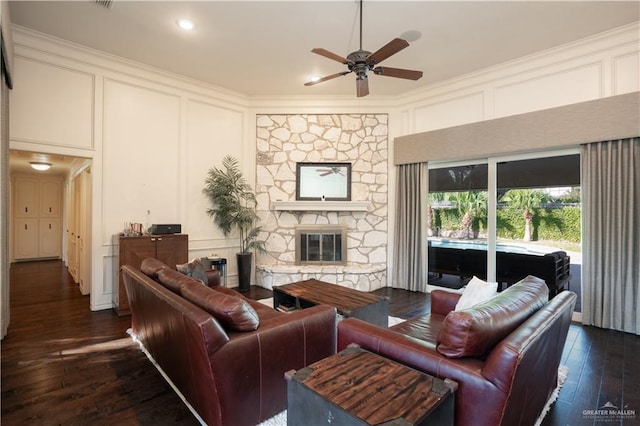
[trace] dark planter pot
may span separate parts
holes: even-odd
[[[238,278],[239,282],[239,291],[243,292],[245,291],[249,291],[250,287],[251,274],[252,270],[252,253],[237,253]]]

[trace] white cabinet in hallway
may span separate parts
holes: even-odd
[[[62,205],[61,194],[61,181],[56,180],[52,181],[42,181],[40,187],[40,217],[62,217],[61,207]]]
[[[14,202],[14,230],[15,234],[14,259],[19,260],[46,258],[59,258],[62,254],[62,179],[54,177],[25,176],[15,176],[14,192],[13,196]]]
[[[39,214],[38,206],[39,188],[40,183],[38,179],[24,177],[15,179],[15,217],[24,218],[37,218]]]
[[[42,258],[45,257],[61,257],[61,243],[62,227],[60,218],[47,218],[43,219],[39,219],[38,236],[38,257]]]
[[[39,238],[38,233],[38,219],[28,218],[15,219],[15,259],[23,259],[38,258],[38,253]]]

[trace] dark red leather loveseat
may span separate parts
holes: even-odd
[[[560,292],[554,299],[548,300],[548,289],[543,280],[530,276],[515,284],[488,301],[465,310],[453,311],[461,294],[438,290],[431,292],[431,313],[413,318],[388,329],[381,328],[352,318],[341,321],[338,325],[338,351],[355,342],[366,349],[442,379],[448,378],[457,382],[459,386],[455,396],[455,426],[530,426],[534,424],[557,384],[558,370],[577,294],[567,291]]]
[[[132,332],[197,415],[208,425],[255,425],[285,409],[287,405],[285,371],[302,368],[336,352],[336,312],[334,307],[319,306],[288,314],[282,313],[244,297],[233,290],[221,287],[209,287],[168,267],[155,259],[146,259],[139,270],[126,265],[121,269],[132,314]]]

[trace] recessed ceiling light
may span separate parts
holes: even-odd
[[[44,171],[48,170],[51,166],[51,164],[50,163],[40,162],[30,162],[30,166],[34,169],[40,171]]]
[[[314,76],[310,76],[309,79],[310,82],[315,82],[319,81],[322,77],[318,75],[312,75]]]
[[[194,28],[194,24],[193,21],[186,19],[181,19],[177,21],[177,25],[182,29],[188,31],[192,30]]]

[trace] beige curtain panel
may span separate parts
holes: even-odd
[[[584,324],[640,334],[640,137],[629,139],[592,143],[582,146],[583,230],[583,289],[582,311]]]
[[[427,243],[426,214],[428,186],[428,171],[426,163],[397,165],[396,184],[396,212],[393,269],[393,286],[399,288],[415,291],[425,292],[427,283]]]

